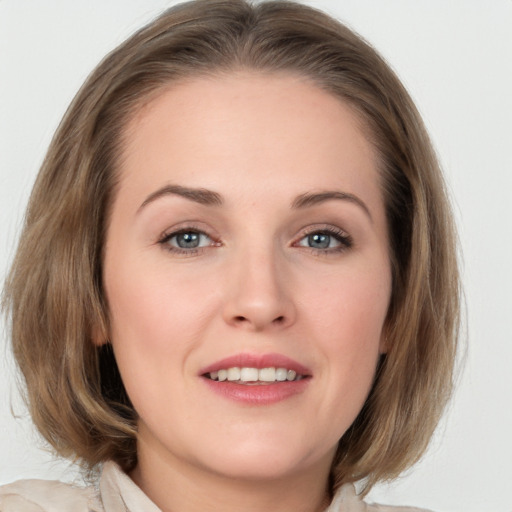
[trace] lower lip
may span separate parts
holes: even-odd
[[[296,381],[277,382],[268,384],[252,384],[247,385],[226,381],[215,381],[204,377],[203,379],[210,389],[223,397],[236,402],[244,403],[250,405],[267,405],[277,403],[288,399],[303,392],[309,384],[310,378],[306,378]]]

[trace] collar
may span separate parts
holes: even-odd
[[[124,473],[116,463],[109,461],[104,464],[100,481],[100,497],[106,512],[162,512],[130,478],[129,476]],[[366,512],[366,505],[356,493],[353,484],[344,484],[337,491],[331,503],[325,512]]]

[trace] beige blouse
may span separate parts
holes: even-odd
[[[0,487],[0,512],[162,512],[125,473],[114,462],[109,462],[104,465],[98,488],[92,486],[84,488],[70,485],[55,481],[33,480],[23,480]],[[403,507],[396,507],[367,504],[358,497],[352,485],[346,484],[339,489],[331,504],[325,512],[428,512],[417,508]]]

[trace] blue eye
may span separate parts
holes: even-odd
[[[327,234],[323,233],[315,233],[306,237],[308,246],[314,248],[321,249],[325,249],[330,247],[333,240],[331,236]]]
[[[167,246],[168,249],[172,251],[177,251],[192,252],[197,249],[213,245],[212,239],[206,234],[200,231],[188,229],[174,232],[164,236],[160,243]]]
[[[200,246],[201,242],[201,238],[204,238],[204,235],[194,232],[184,232],[186,233],[181,233],[174,236],[171,240],[175,240],[176,245],[181,248],[196,248]]]
[[[299,246],[327,252],[332,251],[339,251],[352,247],[352,241],[350,236],[342,231],[334,230],[321,230],[312,232],[301,238],[297,245]]]

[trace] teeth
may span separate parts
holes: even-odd
[[[243,382],[251,382],[258,381],[259,379],[259,373],[258,369],[254,368],[242,368],[240,372],[240,380]]]
[[[275,381],[276,373],[276,369],[274,368],[265,368],[259,370],[259,380],[265,382],[273,382]]]
[[[280,382],[301,380],[303,376],[297,374],[294,370],[290,370],[286,368],[277,368],[271,367],[260,369],[249,367],[244,367],[242,368],[236,367],[223,369],[209,373],[209,378],[216,381],[247,382]]]
[[[287,379],[288,370],[285,368],[278,368],[276,371],[276,380],[280,382],[288,380]]]
[[[288,370],[287,375],[287,379],[288,381],[292,381],[295,380],[296,376],[297,376],[296,372],[292,370]]]
[[[236,381],[240,380],[240,377],[241,373],[240,368],[236,367],[232,367],[234,368],[229,368],[227,371],[227,380],[230,381]]]

